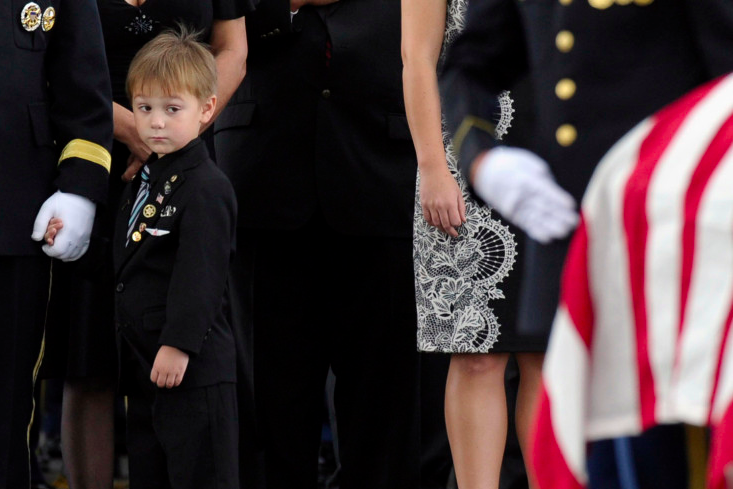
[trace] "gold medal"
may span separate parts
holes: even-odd
[[[21,24],[25,30],[31,32],[36,30],[41,24],[42,12],[40,6],[34,2],[30,2],[23,7],[21,14]]]
[[[143,215],[145,218],[149,218],[153,217],[156,213],[156,207],[151,204],[149,204],[144,207],[143,211]]]
[[[138,242],[141,240],[142,236],[140,232],[136,231],[132,233],[132,239],[134,242]]]
[[[48,7],[44,12],[42,18],[42,29],[44,32],[48,31],[52,29],[55,23],[56,13],[54,7]]]
[[[610,7],[614,4],[614,0],[587,0],[590,5],[590,6],[597,9],[602,10],[606,9]]]

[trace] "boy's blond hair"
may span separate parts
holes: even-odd
[[[213,56],[205,44],[197,41],[198,33],[180,25],[177,30],[164,31],[142,47],[133,59],[128,72],[126,84],[127,95],[130,100],[136,95],[151,89],[159,89],[168,96],[186,91],[202,101],[216,94],[217,80],[216,64]]]

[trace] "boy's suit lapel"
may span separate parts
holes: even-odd
[[[178,210],[170,203],[173,196],[186,179],[186,171],[198,164],[206,158],[207,154],[200,140],[197,142],[177,155],[170,155],[177,159],[170,162],[152,184],[147,198],[141,210],[128,245],[126,246],[127,219],[130,211],[129,198],[131,194],[127,193],[128,201],[122,206],[126,205],[127,215],[123,212],[118,222],[117,245],[121,258],[116,268],[118,273],[131,258],[152,235],[146,229],[155,229],[161,217],[172,217]],[[135,241],[135,233],[139,233],[139,239]]]

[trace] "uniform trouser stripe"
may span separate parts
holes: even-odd
[[[0,257],[0,309],[1,314],[0,329],[3,339],[0,343],[0,397],[3,401],[0,405],[0,452],[0,487],[17,488],[29,487],[30,482],[30,459],[28,427],[32,420],[34,383],[43,349],[43,332],[49,295],[50,271],[50,260],[46,257]]]

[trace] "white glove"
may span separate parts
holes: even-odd
[[[57,191],[44,202],[36,218],[31,236],[33,240],[38,241],[42,240],[47,229],[49,221],[55,217],[61,219],[63,226],[56,235],[53,246],[46,244],[41,248],[48,256],[65,261],[73,261],[79,259],[88,249],[97,204],[86,198],[75,194]]]
[[[576,203],[572,196],[560,187],[554,180],[547,163],[532,152],[520,148],[500,147],[489,151],[480,162],[474,178],[474,188],[479,196],[511,222],[525,231],[530,237],[543,244],[565,237],[576,227],[579,217],[576,211]]]

